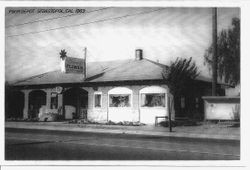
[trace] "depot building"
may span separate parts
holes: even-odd
[[[168,116],[170,111],[173,120],[177,117],[185,117],[188,115],[198,115],[199,119],[203,119],[204,109],[202,97],[211,93],[211,80],[202,76],[198,76],[195,81],[196,82],[193,88],[193,92],[190,92],[188,96],[175,97],[170,94],[168,87],[162,76],[162,70],[168,66],[150,60],[143,57],[143,50],[137,49],[135,53],[135,58],[128,60],[122,60],[103,62],[91,62],[86,64],[86,77],[84,78],[83,74],[71,73],[64,72],[65,59],[61,61],[62,66],[61,70],[57,70],[31,77],[21,81],[17,82],[12,85],[13,89],[8,98],[8,116],[18,117],[26,119],[31,118],[38,118],[44,113],[53,113],[61,115],[65,119],[76,119],[80,118],[95,122],[108,122],[106,121],[121,122],[125,121],[134,122],[139,122],[147,124],[155,124],[155,116],[163,117]],[[174,107],[168,108],[168,101],[174,102]],[[72,69],[78,68],[83,70],[83,67],[68,67]],[[220,89],[222,95],[224,90]]]

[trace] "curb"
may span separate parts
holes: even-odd
[[[238,136],[225,136],[217,135],[197,134],[183,133],[165,132],[167,133],[161,132],[146,131],[139,130],[135,130],[107,129],[96,128],[86,127],[82,127],[68,126],[68,127],[61,125],[48,126],[34,125],[16,125],[16,126],[5,124],[5,128],[10,129],[19,129],[40,130],[60,131],[71,132],[80,132],[93,133],[114,134],[138,135],[144,136],[172,138],[179,138],[179,139],[183,138],[193,140],[197,139],[206,141],[213,140],[228,141],[232,141],[239,142],[240,140]]]

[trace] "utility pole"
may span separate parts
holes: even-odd
[[[86,65],[87,53],[87,49],[85,46],[84,51],[84,57],[83,70],[83,76],[85,81],[86,79],[86,78],[87,72],[86,74],[87,70]]]
[[[216,96],[217,92],[216,94],[217,78],[217,8],[213,8],[212,11],[212,26],[213,42],[213,48],[212,65],[212,96]]]

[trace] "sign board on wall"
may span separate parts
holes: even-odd
[[[66,57],[65,62],[65,73],[74,73],[83,74],[84,72],[84,59],[70,57]]]
[[[58,86],[54,88],[52,88],[51,92],[53,93],[57,93],[58,94],[62,93],[63,88],[59,86]]]

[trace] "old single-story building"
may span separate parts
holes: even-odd
[[[147,124],[154,124],[156,116],[168,116],[168,100],[174,100],[175,109],[172,110],[172,119],[179,117],[185,117],[192,115],[194,118],[203,119],[204,111],[203,100],[200,98],[205,95],[210,95],[211,91],[211,79],[200,76],[197,77],[192,91],[185,96],[174,98],[169,92],[169,90],[162,76],[162,70],[167,66],[144,58],[142,50],[136,50],[135,59],[103,62],[93,62],[87,63],[86,72],[86,79],[84,79],[82,74],[66,73],[60,70],[56,70],[28,78],[24,80],[16,82],[12,86],[15,90],[11,92],[10,96],[6,101],[9,114],[24,118],[37,118],[43,113],[56,113],[61,115],[65,119],[83,118],[97,122],[105,122],[110,121],[117,122],[124,121],[139,122]],[[219,91],[223,96],[224,91],[221,87]]]

